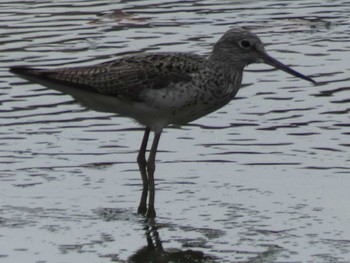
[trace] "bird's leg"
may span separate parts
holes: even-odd
[[[155,160],[158,146],[160,137],[161,135],[161,131],[159,132],[155,132],[154,139],[152,145],[147,163],[148,184],[149,191],[149,195],[148,208],[146,216],[150,218],[154,218],[156,216],[155,207],[154,209],[155,193],[154,177],[155,165]]]
[[[147,210],[147,203],[148,185],[148,181],[147,177],[146,166],[147,164],[145,155],[146,153],[147,144],[150,132],[150,128],[146,127],[137,159],[138,164],[141,175],[142,182],[143,184],[143,188],[141,197],[138,209],[138,213],[141,214],[145,214]]]

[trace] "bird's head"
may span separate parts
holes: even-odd
[[[311,82],[316,83],[314,80],[294,70],[268,55],[261,41],[258,36],[245,29],[241,28],[234,28],[227,31],[218,41],[214,46],[213,52],[211,56],[211,59],[234,65],[234,67],[243,69],[246,66],[253,63],[265,63],[288,73],[297,77]]]

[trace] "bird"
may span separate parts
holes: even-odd
[[[137,157],[137,161],[141,176],[143,187],[142,195],[137,212],[149,218],[154,218],[156,214],[154,205],[155,199],[155,189],[154,178],[156,154],[163,129],[170,125],[184,125],[209,114],[228,104],[235,96],[241,86],[243,71],[246,66],[255,63],[264,63],[297,77],[316,84],[313,79],[300,73],[270,56],[266,51],[262,42],[258,36],[246,28],[240,27],[233,27],[223,34],[221,38],[213,45],[212,52],[207,56],[183,52],[148,52],[122,56],[109,61],[90,66],[68,67],[49,69],[16,66],[10,68],[10,72],[32,82],[37,83],[71,96],[79,103],[86,108],[97,111],[117,114],[132,118],[144,127],[144,134]],[[147,146],[151,130],[155,133],[147,159],[146,156]]]

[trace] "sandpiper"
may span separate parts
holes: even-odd
[[[210,113],[224,106],[234,98],[241,85],[243,69],[248,65],[254,63],[265,63],[297,77],[315,83],[314,80],[294,70],[278,61],[267,54],[261,41],[258,36],[243,28],[234,28],[229,30],[217,41],[209,57],[186,53],[177,52],[169,53],[148,53],[126,56],[110,61],[92,66],[59,68],[60,69],[42,69],[22,67],[11,67],[12,72],[30,81],[38,83],[72,96],[76,101],[88,108],[96,111],[121,114],[132,118],[145,127],[145,131],[137,159],[143,184],[143,191],[138,212],[149,217],[155,217],[155,210],[154,206],[155,190],[154,182],[155,160],[160,137],[164,128],[171,124],[181,125],[186,124]],[[155,133],[147,161],[146,156],[147,144],[151,130]],[[147,204],[147,194],[149,199]]]

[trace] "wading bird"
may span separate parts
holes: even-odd
[[[163,129],[171,124],[181,125],[186,124],[210,113],[222,107],[232,100],[241,86],[243,69],[248,65],[254,63],[265,63],[297,77],[315,83],[315,81],[283,64],[267,54],[261,41],[258,36],[243,28],[234,28],[229,30],[217,41],[209,57],[186,53],[177,52],[169,53],[148,53],[126,56],[110,61],[92,66],[60,68],[56,69],[41,69],[21,67],[10,68],[12,72],[32,82],[36,82],[63,93],[70,95],[78,102],[88,108],[96,111],[121,114],[132,118],[145,127],[145,131],[137,159],[143,184],[143,192],[138,210],[139,213],[145,214],[149,217],[155,217],[154,201],[155,195],[154,181],[155,161],[159,140]],[[155,133],[147,161],[146,156],[147,144],[151,130]],[[149,199],[147,208],[147,194]]]

